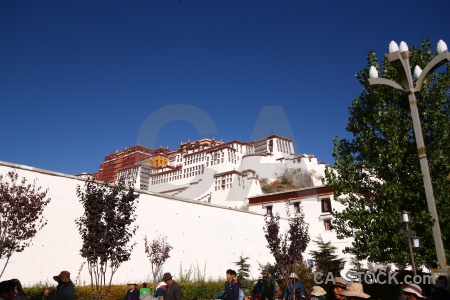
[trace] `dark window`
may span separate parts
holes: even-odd
[[[326,199],[322,199],[321,202],[322,212],[331,212],[331,202],[329,198],[324,198]]]
[[[269,216],[273,216],[272,207],[273,206],[266,206],[266,215]]]
[[[331,229],[331,219],[325,219],[324,222],[324,226],[326,231],[330,231]]]

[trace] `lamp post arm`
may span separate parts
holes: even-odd
[[[403,52],[395,51],[397,52],[390,53],[386,56],[391,64],[396,70],[400,77],[402,81],[405,91],[410,92],[414,92],[414,86],[412,78],[411,70],[409,62],[410,53],[409,51]]]
[[[450,61],[450,52],[447,50],[442,52],[432,59],[425,67],[416,82],[416,86],[415,91],[420,91],[422,86],[429,74],[435,70],[439,67]]]
[[[368,78],[370,85],[386,85],[398,90],[404,93],[406,93],[406,92],[401,85],[400,85],[394,81],[388,79],[382,78]]]

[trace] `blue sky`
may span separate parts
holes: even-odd
[[[427,4],[422,1],[349,1],[219,0],[71,1],[15,1],[0,1],[0,103],[1,137],[0,160],[70,174],[95,173],[106,155],[116,150],[139,143],[151,147],[177,148],[180,142],[208,137],[229,141],[234,139],[247,141],[274,133],[293,138],[297,153],[315,154],[320,161],[332,164],[333,137],[351,137],[345,130],[348,118],[348,106],[363,91],[354,74],[365,67],[367,51],[374,50],[381,60],[391,40],[418,47],[423,38],[429,38],[434,46],[440,38],[450,44],[449,1],[438,0]]]

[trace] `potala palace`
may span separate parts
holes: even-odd
[[[260,180],[264,179],[271,182],[282,176],[287,170],[300,170],[310,178],[310,186],[321,186],[326,164],[317,162],[317,158],[313,155],[297,155],[294,151],[291,139],[275,135],[247,143],[238,141],[224,142],[211,139],[202,139],[197,141],[181,143],[179,148],[175,150],[161,148],[153,150],[142,146],[135,146],[107,156],[101,165],[97,176],[99,180],[113,182],[120,176],[124,176],[137,183],[137,187],[143,189],[174,196],[178,196],[209,203],[231,206],[237,208],[248,204],[248,198],[262,194]]]

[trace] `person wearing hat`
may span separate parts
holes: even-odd
[[[345,291],[347,287],[347,280],[341,277],[336,277],[335,279],[334,277],[333,292],[333,296],[334,300],[342,300],[346,297],[340,294]]]
[[[124,300],[139,300],[140,294],[139,288],[138,290],[137,288],[137,284],[132,282],[131,283],[127,283],[129,289],[128,290],[125,296]]]
[[[371,296],[363,292],[363,287],[361,283],[353,282],[349,284],[348,283],[346,291],[342,292],[341,295],[345,297],[346,300],[355,300],[366,299],[370,297]]]
[[[325,296],[326,294],[326,292],[322,287],[318,286],[313,286],[311,293],[312,297],[311,296],[310,300],[325,300],[324,294]]]
[[[54,300],[74,300],[75,298],[75,288],[70,278],[70,272],[66,271],[61,271],[59,275],[53,276],[53,279],[58,283],[55,294],[52,296],[48,295],[50,294],[50,290],[47,288],[44,292],[44,296],[49,297],[49,299]]]
[[[263,284],[263,274],[262,272],[259,276],[258,280],[255,282],[252,291],[252,298],[258,300],[260,299],[260,296]],[[264,270],[263,272],[265,272]]]
[[[156,288],[155,297],[159,299],[157,300],[163,300],[164,295],[166,287],[166,283],[162,281],[163,282],[160,282]]]
[[[265,272],[261,275],[263,275],[263,282],[261,290],[260,299],[263,300],[273,300],[274,298],[278,298],[278,293],[279,287],[278,283],[274,280],[269,272]]]
[[[422,295],[422,291],[421,287],[415,284],[409,284],[406,288],[402,289],[404,291],[407,298],[407,300],[415,300],[422,299],[426,298]]]
[[[296,273],[291,273],[289,277],[289,280],[287,286],[283,295],[283,300],[306,299],[306,296],[302,285],[298,279],[298,277]]]
[[[162,281],[163,280],[166,284],[166,289],[163,298],[165,300],[181,300],[181,289],[178,283],[173,280],[171,274],[167,272],[168,273],[164,273]]]

